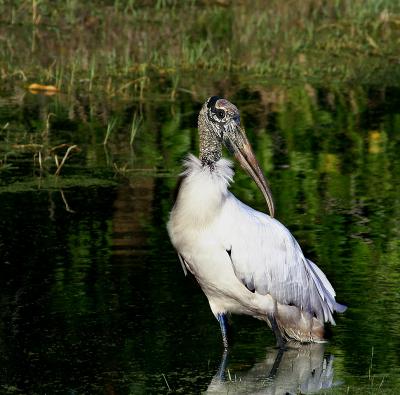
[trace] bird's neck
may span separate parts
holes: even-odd
[[[213,169],[215,167],[215,163],[219,161],[222,156],[222,144],[208,128],[199,120],[199,125],[200,147],[199,158],[203,166],[207,166]]]

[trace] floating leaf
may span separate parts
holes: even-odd
[[[56,86],[50,85],[43,85],[35,83],[34,83],[30,85],[29,86],[28,88],[31,93],[35,94],[40,92],[48,95],[52,95],[58,92],[59,92],[59,90]]]

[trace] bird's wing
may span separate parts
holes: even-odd
[[[281,304],[294,305],[313,314],[323,322],[328,321],[334,323],[332,315],[333,311],[344,311],[345,307],[335,302],[335,291],[323,272],[312,262],[305,258],[298,243],[287,229],[278,221],[247,206],[238,200],[233,195],[229,195],[223,210],[220,223],[224,224],[219,233],[225,248],[230,256],[234,270],[236,275],[249,290],[262,294],[269,294]]]

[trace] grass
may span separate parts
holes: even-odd
[[[103,143],[103,145],[105,145],[107,144],[113,130],[116,127],[118,120],[117,118],[113,118],[108,122],[107,127],[106,134]]]
[[[130,145],[132,146],[136,135],[140,127],[140,125],[142,121],[142,119],[140,115],[138,117],[137,113],[134,113],[133,116],[131,125],[130,136]]]
[[[178,84],[187,86],[200,84],[203,76],[212,74],[219,79],[229,74],[238,74],[243,78],[286,81],[305,80],[320,82],[328,80],[351,81],[399,81],[398,50],[400,39],[400,3],[390,0],[338,1],[306,0],[302,2],[291,0],[283,2],[274,0],[266,8],[263,1],[137,1],[119,2],[109,5],[93,0],[90,7],[85,3],[70,1],[56,8],[49,0],[21,0],[3,6],[0,21],[0,32],[3,39],[0,43],[0,64],[2,79],[6,79],[57,84],[63,91],[82,90],[92,91],[101,89],[110,95],[121,95],[121,87],[132,95],[139,94],[140,99],[154,87],[150,82],[161,77],[169,81],[171,100],[176,96]]]
[[[117,182],[110,177],[106,179],[100,176],[96,177],[87,174],[83,176],[71,176],[61,178],[51,175],[45,178],[33,178],[14,182],[4,185],[0,185],[0,194],[5,193],[17,193],[35,191],[40,190],[38,189],[53,191],[60,191],[78,187],[86,188],[93,187],[112,187],[117,185]]]
[[[38,170],[40,177],[44,175],[53,172],[56,177],[60,175],[62,169],[66,162],[74,152],[79,152],[80,148],[75,144],[65,143],[55,145],[50,137],[51,133],[51,119],[57,116],[52,113],[48,113],[43,120],[41,129],[34,133],[29,133],[25,131],[8,130],[9,123],[6,123],[0,130],[0,151],[3,155],[0,159],[0,171],[12,170],[17,168],[13,163],[20,162],[31,162],[33,168]]]

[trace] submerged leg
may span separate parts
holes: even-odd
[[[276,337],[277,343],[277,347],[279,347],[281,349],[285,349],[285,346],[286,342],[279,328],[275,318],[273,315],[269,315],[269,322],[274,333]]]
[[[225,349],[228,349],[228,325],[227,318],[225,314],[219,313],[217,316],[217,318],[219,322],[221,330],[222,337],[223,343]]]
[[[221,381],[225,381],[225,371],[227,366],[228,358],[228,349],[226,348],[225,347],[222,357],[218,371],[216,375],[219,379]]]

